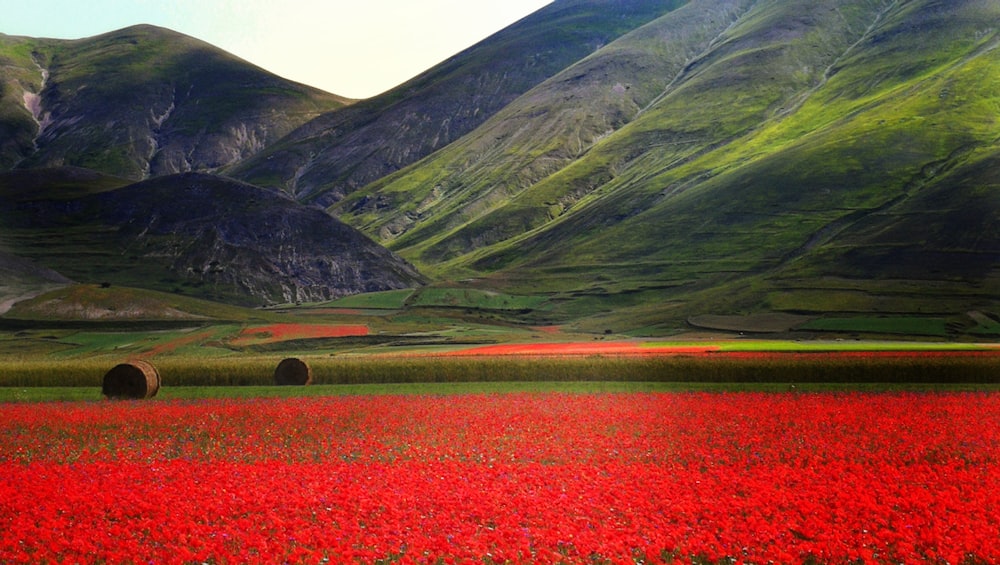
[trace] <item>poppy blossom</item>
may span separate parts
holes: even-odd
[[[353,397],[21,404],[3,404],[0,425],[0,562],[315,563],[325,562],[388,563],[698,563],[999,562],[1000,550],[1000,395],[977,393],[747,393],[543,394]]]

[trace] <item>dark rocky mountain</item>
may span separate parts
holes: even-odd
[[[199,40],[162,28],[140,25],[90,38],[70,41],[25,38],[0,35],[0,122],[0,169],[75,166],[136,180],[184,171],[213,171],[249,157],[322,112],[344,106],[349,100],[280,78]]]
[[[0,248],[29,258],[81,282],[108,282],[179,292],[244,304],[326,299],[353,293],[415,285],[423,279],[414,269],[360,234],[317,209],[308,209],[282,195],[226,179],[203,176],[175,176],[182,171],[214,171],[251,156],[320,113],[346,105],[349,100],[280,78],[198,40],[165,29],[142,25],[75,41],[0,36],[0,166],[11,171],[0,176],[0,198],[8,208],[0,213]],[[15,265],[20,274],[3,296],[20,296],[30,281],[42,282],[21,262],[9,261],[11,282]],[[126,186],[148,177],[150,182]]]
[[[0,194],[3,240],[19,255],[30,257],[77,281],[105,282],[171,291],[251,305],[326,300],[349,294],[410,287],[422,284],[422,277],[412,266],[319,209],[302,206],[281,193],[212,175],[190,173],[165,176],[116,189],[63,197],[47,194]]]

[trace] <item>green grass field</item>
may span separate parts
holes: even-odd
[[[942,337],[948,336],[948,325],[946,320],[938,318],[896,317],[855,317],[853,318],[825,318],[814,320],[802,325],[798,329],[807,330],[887,334]]]
[[[313,396],[380,395],[444,395],[540,393],[591,394],[605,393],[768,392],[780,393],[845,392],[851,391],[876,393],[906,392],[966,391],[991,393],[1000,392],[1000,384],[936,383],[803,383],[792,386],[787,383],[707,383],[615,382],[603,381],[583,382],[520,381],[516,382],[464,383],[416,383],[337,385],[323,385],[300,387],[258,386],[193,386],[164,388],[152,401],[221,398],[289,398]],[[100,387],[0,387],[0,403],[19,402],[83,402],[103,401]]]
[[[336,308],[346,308],[388,310],[401,309],[405,307],[406,302],[415,291],[412,289],[401,289],[352,295],[332,301],[323,305],[324,306]]]

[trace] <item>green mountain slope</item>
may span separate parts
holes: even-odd
[[[0,172],[0,196],[12,200],[41,199],[63,199],[82,196],[121,188],[132,183],[126,179],[109,175],[105,175],[92,170],[73,167],[59,167],[55,168],[29,169]]]
[[[606,162],[576,173],[566,168],[588,153],[594,145],[631,121],[673,83],[688,63],[719,39],[720,35],[752,6],[752,2],[736,0],[714,0],[691,3],[634,32],[567,69],[515,101],[474,132],[408,170],[378,182],[337,205],[336,209],[345,219],[401,249],[453,237],[425,256],[412,254],[428,266],[520,234],[560,213],[562,207],[610,179]],[[558,193],[548,194],[547,181]],[[648,144],[648,139],[636,139],[636,144]],[[468,226],[482,217],[484,222]]]
[[[441,278],[490,277],[493,283],[580,293],[595,288],[625,296],[660,319],[707,311],[734,313],[772,308],[823,311],[839,308],[834,304],[770,304],[777,282],[806,277],[821,291],[825,279],[861,279],[854,292],[877,292],[899,279],[912,281],[919,299],[894,301],[893,311],[915,312],[974,286],[995,289],[1000,249],[995,171],[1000,119],[1000,5],[982,0],[956,2],[827,0],[820,2],[694,2],[627,35],[521,97],[481,128],[422,162],[361,190],[335,207],[340,216]]]
[[[267,316],[258,310],[228,305],[170,293],[105,284],[98,285],[76,284],[41,293],[30,299],[18,301],[6,315],[6,321],[15,327],[19,325],[30,326],[42,321],[42,326],[68,322],[147,322],[151,327],[162,326],[162,322],[192,322],[196,323],[244,321]],[[137,323],[130,328],[128,324],[122,324],[119,328],[137,329],[143,326]]]
[[[635,28],[685,3],[680,0],[559,0],[402,85],[376,97],[324,115],[303,126],[276,145],[228,170],[227,174],[255,184],[283,189],[301,200],[327,206],[366,185],[415,162],[467,134],[527,90]]]
[[[348,100],[274,76],[203,42],[169,30],[143,25],[75,41],[35,39],[0,35],[0,143],[0,169],[72,165],[136,180],[176,172],[214,170],[248,157],[324,111],[343,106]]]
[[[44,86],[43,74],[33,55],[37,45],[43,41],[24,38],[14,38],[0,34],[0,66],[3,70],[0,74],[0,170],[6,170],[12,167],[34,150],[34,142],[39,126],[35,114],[40,114],[39,94]]]

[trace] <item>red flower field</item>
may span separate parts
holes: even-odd
[[[280,323],[246,328],[232,341],[234,345],[241,346],[253,344],[267,343],[299,339],[334,338],[356,336],[366,336],[369,332],[368,327],[364,325],[338,325],[316,324]]]
[[[972,393],[923,394],[795,393],[545,394],[386,396],[285,399],[9,404],[0,407],[0,563],[690,563],[995,563],[1000,557],[1000,395]]]

